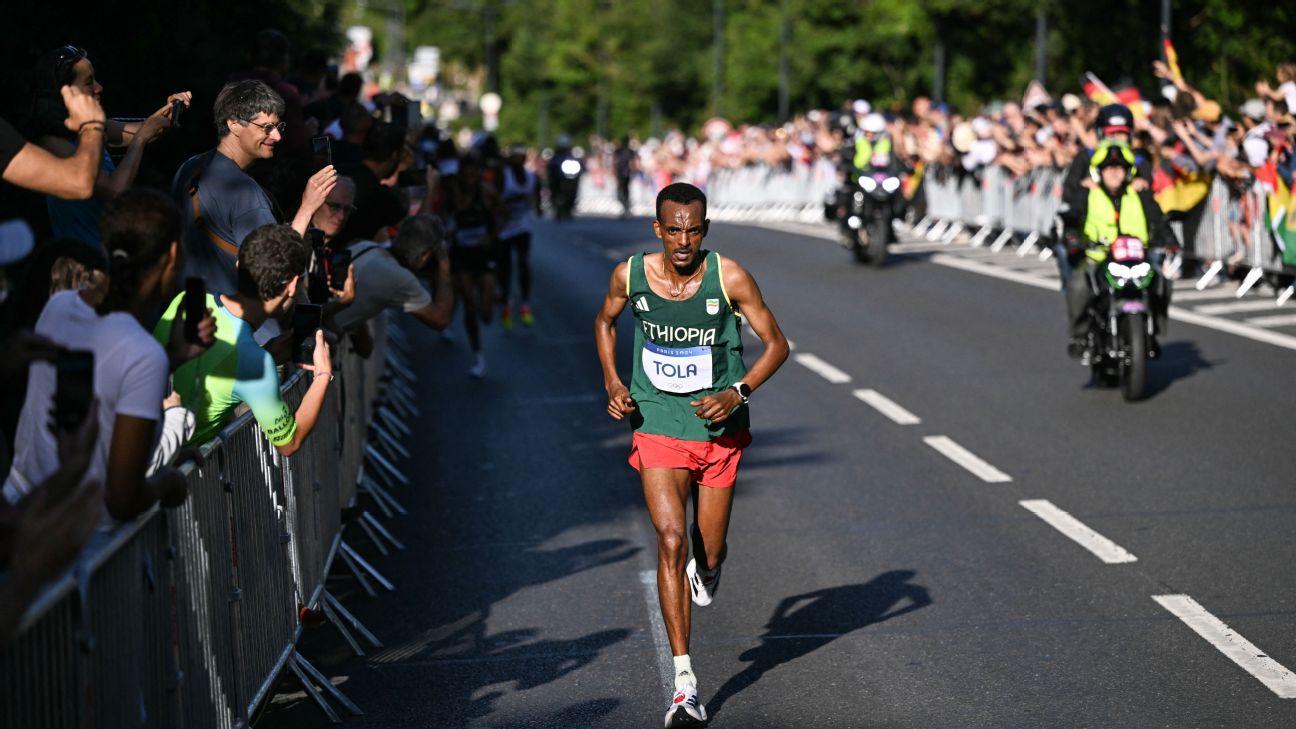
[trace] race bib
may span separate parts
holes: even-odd
[[[689,393],[711,388],[713,383],[711,347],[707,346],[678,349],[659,346],[650,341],[645,340],[642,352],[642,361],[643,369],[654,386],[661,391],[679,394]]]

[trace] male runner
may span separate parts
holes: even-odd
[[[615,268],[603,306],[595,321],[595,335],[608,398],[608,412],[615,420],[629,419],[635,431],[629,461],[640,473],[645,500],[658,537],[657,587],[675,666],[675,693],[665,718],[666,727],[692,726],[706,722],[689,656],[691,604],[709,605],[718,587],[741,450],[749,444],[747,400],[787,359],[788,345],[752,276],[734,261],[700,247],[708,231],[705,194],[693,185],[675,182],[658,193],[653,231],[663,244],[663,252],[637,254]],[[629,390],[618,376],[615,362],[616,320],[629,302],[636,320],[633,373]],[[739,311],[765,346],[750,372],[743,366]],[[691,494],[694,506],[693,559],[686,561],[689,544],[685,540],[686,502]]]

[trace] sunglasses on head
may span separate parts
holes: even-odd
[[[88,53],[83,49],[69,44],[54,50],[54,64],[55,78],[60,85],[70,83],[73,77],[72,70],[76,63],[88,57]]]

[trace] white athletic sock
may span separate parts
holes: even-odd
[[[675,676],[674,681],[676,690],[682,690],[686,684],[696,688],[697,682],[696,677],[692,670],[690,656],[686,654],[681,656],[674,656],[673,659],[675,670]]]

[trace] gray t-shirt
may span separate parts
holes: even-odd
[[[234,257],[219,248],[211,240],[204,229],[196,224],[188,190],[196,167],[203,159],[208,158],[198,181],[198,197],[204,223],[209,230],[237,247],[251,231],[260,226],[277,222],[272,203],[265,191],[230,159],[218,151],[192,157],[181,166],[173,182],[172,195],[181,209],[184,222],[184,277],[195,276],[205,279],[208,292],[234,294],[238,290]]]
[[[355,278],[356,295],[351,305],[336,314],[333,321],[337,328],[344,331],[355,329],[387,308],[397,308],[406,312],[419,310],[431,304],[432,299],[415,274],[403,266],[386,250],[371,241],[359,241],[350,247],[353,258],[353,274]]]

